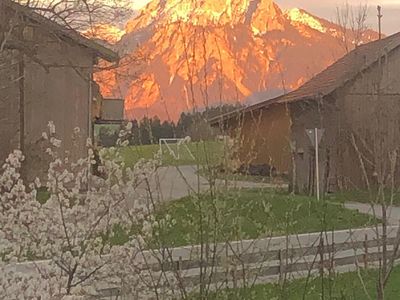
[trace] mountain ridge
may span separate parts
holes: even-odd
[[[340,40],[340,26],[297,8],[283,12],[273,0],[153,0],[142,9],[137,16],[127,23],[124,36],[114,45],[121,54],[135,55],[139,52],[143,60],[137,65],[126,65],[117,72],[123,76],[107,73],[100,80],[102,91],[108,96],[124,97],[126,101],[126,117],[130,119],[156,115],[162,119],[178,119],[181,112],[200,109],[206,106],[247,101],[254,94],[264,94],[269,90],[287,92],[296,88],[345,54],[345,48]],[[377,33],[368,30],[363,37],[363,43],[377,38]]]

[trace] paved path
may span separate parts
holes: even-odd
[[[160,167],[154,175],[149,179],[149,185],[143,184],[138,188],[138,194],[145,196],[149,189],[149,187],[154,197],[154,195],[162,202],[167,201],[176,200],[194,193],[201,193],[210,190],[210,184],[206,179],[198,174],[196,166],[180,166],[178,167],[172,166]],[[233,181],[217,180],[215,184],[219,188],[227,187],[230,188],[271,188],[286,187],[284,185],[239,181]]]
[[[361,213],[367,214],[381,218],[383,217],[381,205],[375,205],[373,206],[369,204],[354,202],[346,202],[344,205],[345,208],[359,211]],[[389,224],[394,225],[399,225],[400,223],[400,207],[390,206],[389,206],[387,210],[387,213]]]

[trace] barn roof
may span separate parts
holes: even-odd
[[[332,93],[354,78],[359,73],[367,69],[373,64],[379,60],[379,58],[389,53],[400,46],[400,32],[386,38],[368,43],[360,46],[343,57],[320,73],[315,76],[298,89],[284,95],[261,102],[237,111],[214,118],[210,120],[210,124],[216,124],[221,121],[230,119],[241,114],[261,109],[267,107],[272,104],[288,103],[305,100],[311,100],[326,96]]]
[[[15,11],[22,14],[34,22],[45,25],[42,27],[54,33],[62,38],[67,38],[75,42],[80,45],[90,49],[99,57],[106,60],[110,62],[117,61],[119,58],[118,54],[112,50],[103,46],[96,42],[83,36],[75,30],[67,28],[41,15],[34,11],[34,9],[18,4],[11,0],[2,0],[3,4],[9,7]]]

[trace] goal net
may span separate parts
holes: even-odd
[[[162,158],[165,153],[167,153],[172,156],[175,160],[177,160],[181,159],[183,155],[187,155],[194,160],[195,160],[195,158],[193,154],[190,150],[188,146],[188,142],[189,144],[191,140],[190,136],[185,138],[164,138],[159,140],[160,149],[161,157]]]

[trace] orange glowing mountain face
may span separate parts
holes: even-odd
[[[339,27],[331,22],[315,17],[300,9],[294,9],[284,13],[272,0],[153,0],[132,20],[128,22],[125,33],[115,46],[123,54],[135,55],[139,53],[143,60],[138,64],[123,63],[117,75],[109,73],[101,75],[103,91],[108,95],[125,98],[126,118],[140,118],[146,115],[175,120],[179,117],[181,112],[222,103],[251,102],[266,100],[270,96],[297,88],[307,80],[343,55],[346,47],[340,41]],[[369,31],[364,35],[364,42],[377,38],[376,33]]]

